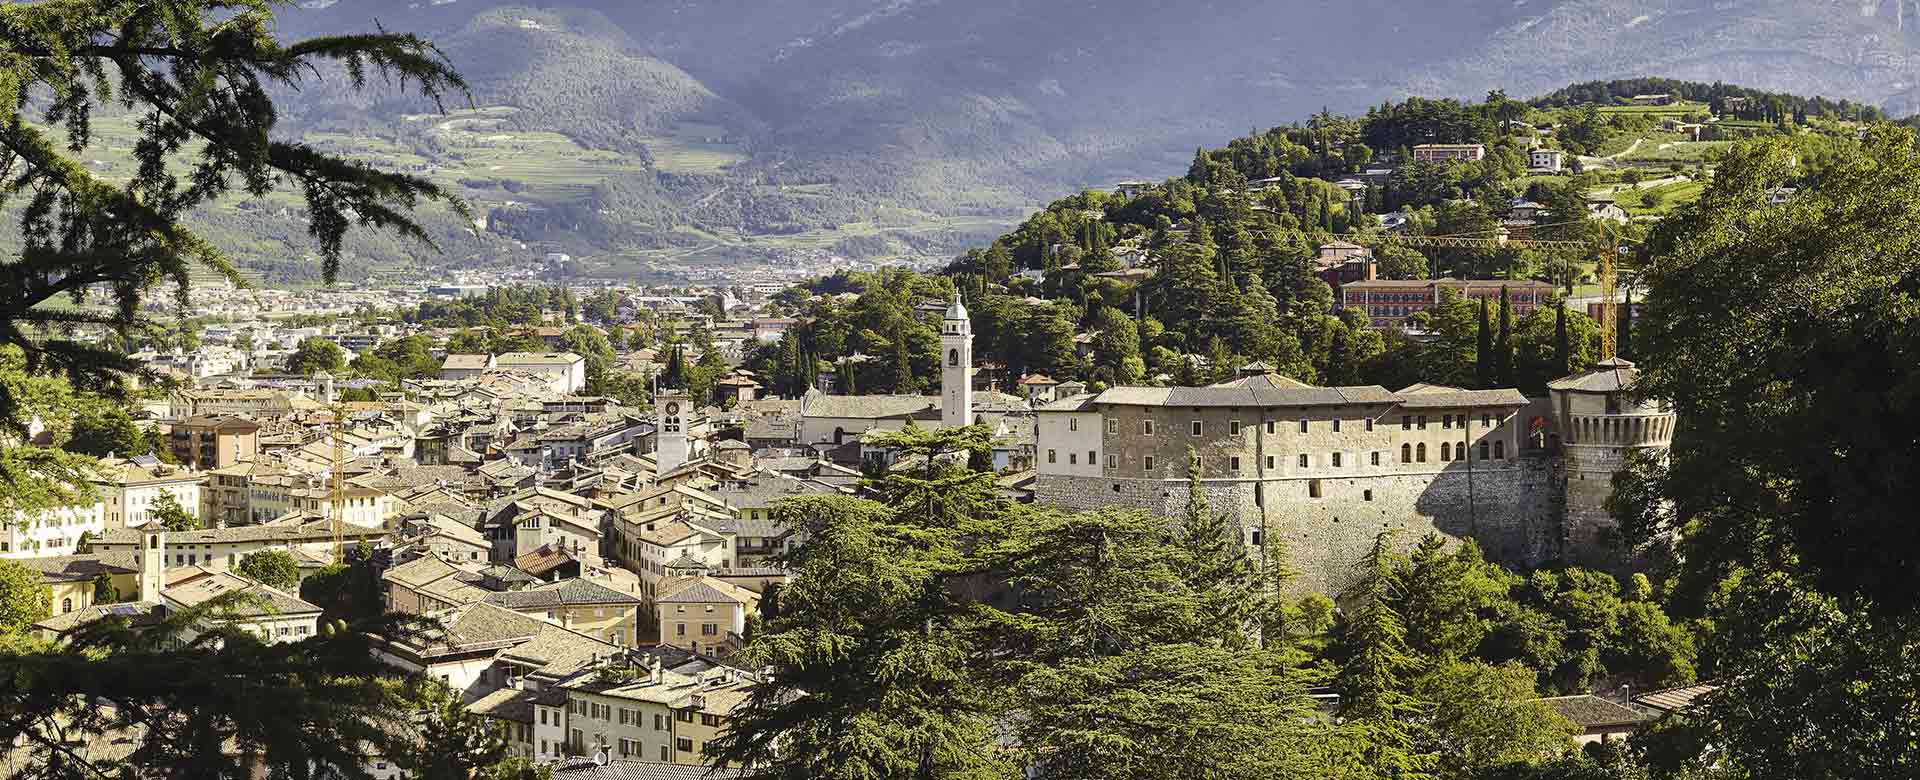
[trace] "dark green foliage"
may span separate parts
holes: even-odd
[[[1494,387],[1493,381],[1496,374],[1491,364],[1494,348],[1490,329],[1489,308],[1487,300],[1482,298],[1479,305],[1477,333],[1477,346],[1475,354],[1477,388],[1487,388]]]
[[[1503,286],[1500,293],[1499,310],[1499,329],[1494,345],[1494,357],[1492,363],[1492,375],[1499,387],[1514,387],[1513,366],[1512,316],[1508,287]]]
[[[311,337],[301,341],[291,356],[287,360],[287,372],[298,375],[310,376],[320,372],[336,373],[346,369],[346,355],[343,349],[333,342],[322,338]]]
[[[327,630],[302,641],[269,644],[245,629],[217,624],[221,611],[242,605],[245,597],[230,595],[194,609],[172,610],[161,625],[136,631],[120,618],[108,618],[78,629],[61,644],[42,647],[0,642],[0,739],[13,746],[14,765],[33,777],[74,778],[160,773],[184,777],[241,779],[263,772],[284,778],[366,777],[366,753],[399,757],[411,748],[417,686],[376,658],[374,640],[362,632]],[[122,750],[76,756],[68,740],[76,734],[126,735]],[[452,756],[470,745],[435,745]]]
[[[165,454],[163,459],[171,461],[173,455],[161,436],[155,431],[142,430],[133,422],[124,405],[112,403],[86,404],[74,418],[71,437],[64,446],[69,451],[99,457],[114,455],[129,457],[146,454]]]
[[[363,542],[347,552],[344,563],[328,565],[299,582],[299,595],[303,599],[323,608],[322,622],[330,624],[343,621],[351,625],[376,618],[385,612],[384,587],[370,546]]]
[[[262,550],[248,554],[240,560],[235,569],[237,573],[272,587],[291,593],[296,593],[299,585],[299,574],[297,564],[291,555],[283,550]]]
[[[107,373],[136,369],[125,357],[67,338],[31,338],[28,327],[90,322],[127,330],[138,324],[141,295],[158,282],[173,282],[179,303],[186,303],[188,271],[197,264],[231,275],[232,267],[220,249],[179,224],[190,211],[237,190],[258,198],[286,184],[300,194],[325,278],[337,272],[349,227],[358,224],[430,244],[430,235],[407,213],[422,200],[452,201],[438,186],[422,178],[382,170],[275,137],[279,116],[269,91],[312,83],[319,72],[336,73],[357,90],[373,79],[419,92],[432,100],[464,96],[465,85],[428,42],[412,35],[383,33],[280,42],[270,4],[219,0],[22,3],[0,7],[6,87],[0,103],[9,113],[0,141],[12,161],[6,191],[16,194],[23,250],[0,284],[0,342],[23,349],[28,368],[60,371],[91,388],[111,389]],[[112,184],[82,164],[93,145],[91,119],[114,102],[144,115],[132,153],[139,166],[130,181]],[[60,294],[83,298],[102,294],[115,309],[102,315],[38,306]],[[0,397],[0,417],[15,417],[11,399]]]
[[[171,492],[161,491],[153,503],[149,522],[157,524],[166,531],[175,532],[196,530],[202,527],[202,523],[197,514],[197,507],[191,511],[181,506]]]
[[[964,673],[973,620],[942,584],[960,564],[950,533],[900,523],[880,504],[841,497],[793,499],[776,509],[776,516],[790,527],[807,529],[808,543],[789,553],[785,562],[796,576],[781,588],[777,612],[769,616],[743,657],[752,664],[774,668],[774,683],[754,688],[745,706],[731,717],[727,734],[709,745],[709,755],[729,765],[751,764],[747,777],[808,779],[934,776],[963,778],[1007,776],[998,756],[985,749],[991,724],[983,707],[987,693]]]
[[[1566,304],[1562,301],[1555,306],[1554,340],[1553,345],[1553,368],[1564,376],[1573,374],[1570,363],[1569,339],[1567,325]]]
[[[0,559],[0,638],[9,638],[23,633],[35,623],[51,615],[51,591],[42,585],[37,572],[16,561]],[[0,648],[6,644],[0,641]]]

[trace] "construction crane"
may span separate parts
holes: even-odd
[[[1503,226],[1482,234],[1424,235],[1384,233],[1354,234],[1337,234],[1336,238],[1358,245],[1372,247],[1395,245],[1417,248],[1435,248],[1492,251],[1509,248],[1529,249],[1550,253],[1597,254],[1596,272],[1602,291],[1602,360],[1615,356],[1618,318],[1617,307],[1618,283],[1615,256],[1625,256],[1628,250],[1618,237],[1612,236],[1596,241],[1573,241],[1512,238],[1509,230]]]
[[[344,438],[346,419],[346,409],[344,404],[336,404],[331,407],[333,419],[333,429],[331,437],[331,481],[329,501],[330,516],[329,520],[335,564],[344,563],[343,519],[345,508],[345,454]]]

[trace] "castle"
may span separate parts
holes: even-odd
[[[1303,587],[1337,591],[1381,530],[1398,530],[1401,545],[1411,545],[1430,532],[1477,540],[1490,557],[1524,565],[1559,559],[1602,565],[1613,562],[1604,542],[1613,521],[1604,506],[1615,472],[1632,450],[1669,447],[1676,420],[1670,411],[1655,404],[1634,404],[1626,393],[1636,373],[1631,362],[1615,358],[1549,385],[1549,398],[1530,399],[1515,389],[1471,390],[1422,383],[1393,392],[1381,386],[1315,387],[1272,374],[1254,375],[1207,387],[1119,387],[1062,399],[1037,409],[1035,502],[1083,511],[1118,505],[1173,515],[1189,500],[1189,452],[1199,458],[1200,484],[1211,508],[1228,513],[1240,524],[1242,542],[1257,550],[1282,542]],[[944,387],[949,425],[970,419],[965,395],[955,395],[970,373],[970,333],[964,308],[955,302],[943,323]]]

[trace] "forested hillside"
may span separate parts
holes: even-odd
[[[396,140],[344,151],[436,168],[500,226],[475,242],[453,241],[455,262],[525,252],[501,236],[587,257],[589,272],[630,274],[647,260],[717,260],[799,253],[863,256],[938,255],[988,239],[1055,194],[1125,178],[1159,179],[1184,167],[1190,149],[1327,108],[1349,112],[1408,94],[1477,96],[1499,86],[1520,97],[1585,79],[1660,73],[1903,106],[1910,36],[1899,3],[1886,0],[1865,17],[1860,3],[1629,3],[1630,13],[1597,3],[1260,3],[1238,0],[1207,5],[982,2],[965,4],[856,0],[800,3],[571,0],[520,5],[480,0],[403,6],[344,0],[286,9],[281,26],[294,35],[363,29],[372,23],[429,34],[474,82],[476,106],[493,112],[469,134],[427,119],[420,103],[363,105],[315,87],[286,113],[295,128]],[[1592,30],[1606,45],[1574,36]]]

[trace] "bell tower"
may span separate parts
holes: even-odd
[[[656,388],[655,400],[656,418],[656,475],[664,474],[682,466],[689,460],[690,448],[687,426],[691,410],[690,399],[685,389],[662,386]]]
[[[947,427],[963,427],[973,423],[973,415],[971,323],[967,310],[956,295],[945,315],[941,335],[942,359],[942,426]]]

